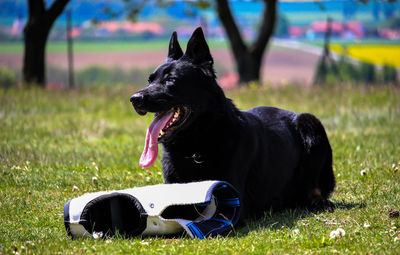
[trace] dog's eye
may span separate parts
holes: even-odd
[[[166,82],[173,83],[176,81],[175,78],[171,77],[167,77]]]

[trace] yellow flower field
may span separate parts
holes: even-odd
[[[395,67],[400,68],[400,45],[350,45],[344,46],[336,44],[331,45],[331,50],[339,54],[344,54],[346,55],[362,61],[380,65],[390,65]]]

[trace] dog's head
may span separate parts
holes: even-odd
[[[196,28],[188,42],[186,51],[184,54],[178,42],[176,31],[172,34],[169,45],[168,56],[165,62],[157,68],[149,77],[149,85],[145,88],[132,95],[130,99],[137,113],[144,116],[147,112],[155,113],[155,117],[148,130],[146,139],[145,152],[152,151],[146,147],[156,146],[156,142],[165,142],[172,138],[178,131],[183,129],[195,120],[197,116],[206,112],[224,97],[223,92],[217,84],[215,80],[215,73],[213,67],[213,59],[201,28]],[[147,167],[145,163],[140,165]],[[154,157],[150,160],[154,162]]]

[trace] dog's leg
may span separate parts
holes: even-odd
[[[334,206],[332,202],[328,200],[335,186],[335,180],[332,167],[332,151],[325,131],[320,121],[312,115],[303,113],[298,115],[294,120],[296,128],[300,134],[301,139],[304,147],[303,159],[298,186],[304,193],[303,199],[307,200],[302,202],[307,206],[317,210],[326,210],[333,211]]]

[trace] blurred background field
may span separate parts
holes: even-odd
[[[188,2],[180,1],[166,1],[165,5],[160,5],[155,1],[148,1],[137,15],[134,23],[127,19],[124,1],[83,1],[70,1],[65,10],[71,10],[72,22],[71,35],[73,39],[73,52],[74,70],[78,72],[93,67],[102,67],[113,70],[120,69],[124,71],[135,70],[135,72],[143,71],[143,76],[165,59],[168,40],[171,32],[176,30],[183,45],[196,26],[203,26],[217,65],[217,76],[222,79],[221,85],[228,88],[236,86],[237,78],[234,60],[223,28],[214,9],[213,1],[204,1],[212,4],[202,8]],[[278,1],[278,16],[274,36],[268,50],[263,59],[262,81],[276,85],[294,83],[304,86],[309,86],[313,84],[318,61],[323,52],[324,38],[327,31],[327,17],[332,19],[331,49],[333,53],[350,57],[355,61],[364,61],[375,65],[379,69],[385,64],[399,69],[398,61],[400,52],[400,2],[389,3],[384,1],[368,1],[364,3],[353,0],[345,1],[338,0],[334,1]],[[23,58],[23,28],[27,18],[27,5],[25,0],[12,1],[6,0],[0,2],[0,64],[16,72],[17,82],[22,80],[21,74]],[[64,11],[57,20],[49,36],[46,59],[48,71],[46,77],[51,86],[65,87],[67,82],[67,70],[66,16]],[[264,4],[257,1],[238,1],[230,1],[231,8],[243,36],[247,41],[256,38],[260,15]],[[138,86],[144,86],[142,78],[129,82]],[[78,78],[77,84],[85,86]],[[91,84],[100,82],[92,80]],[[116,83],[127,83],[123,80]]]

